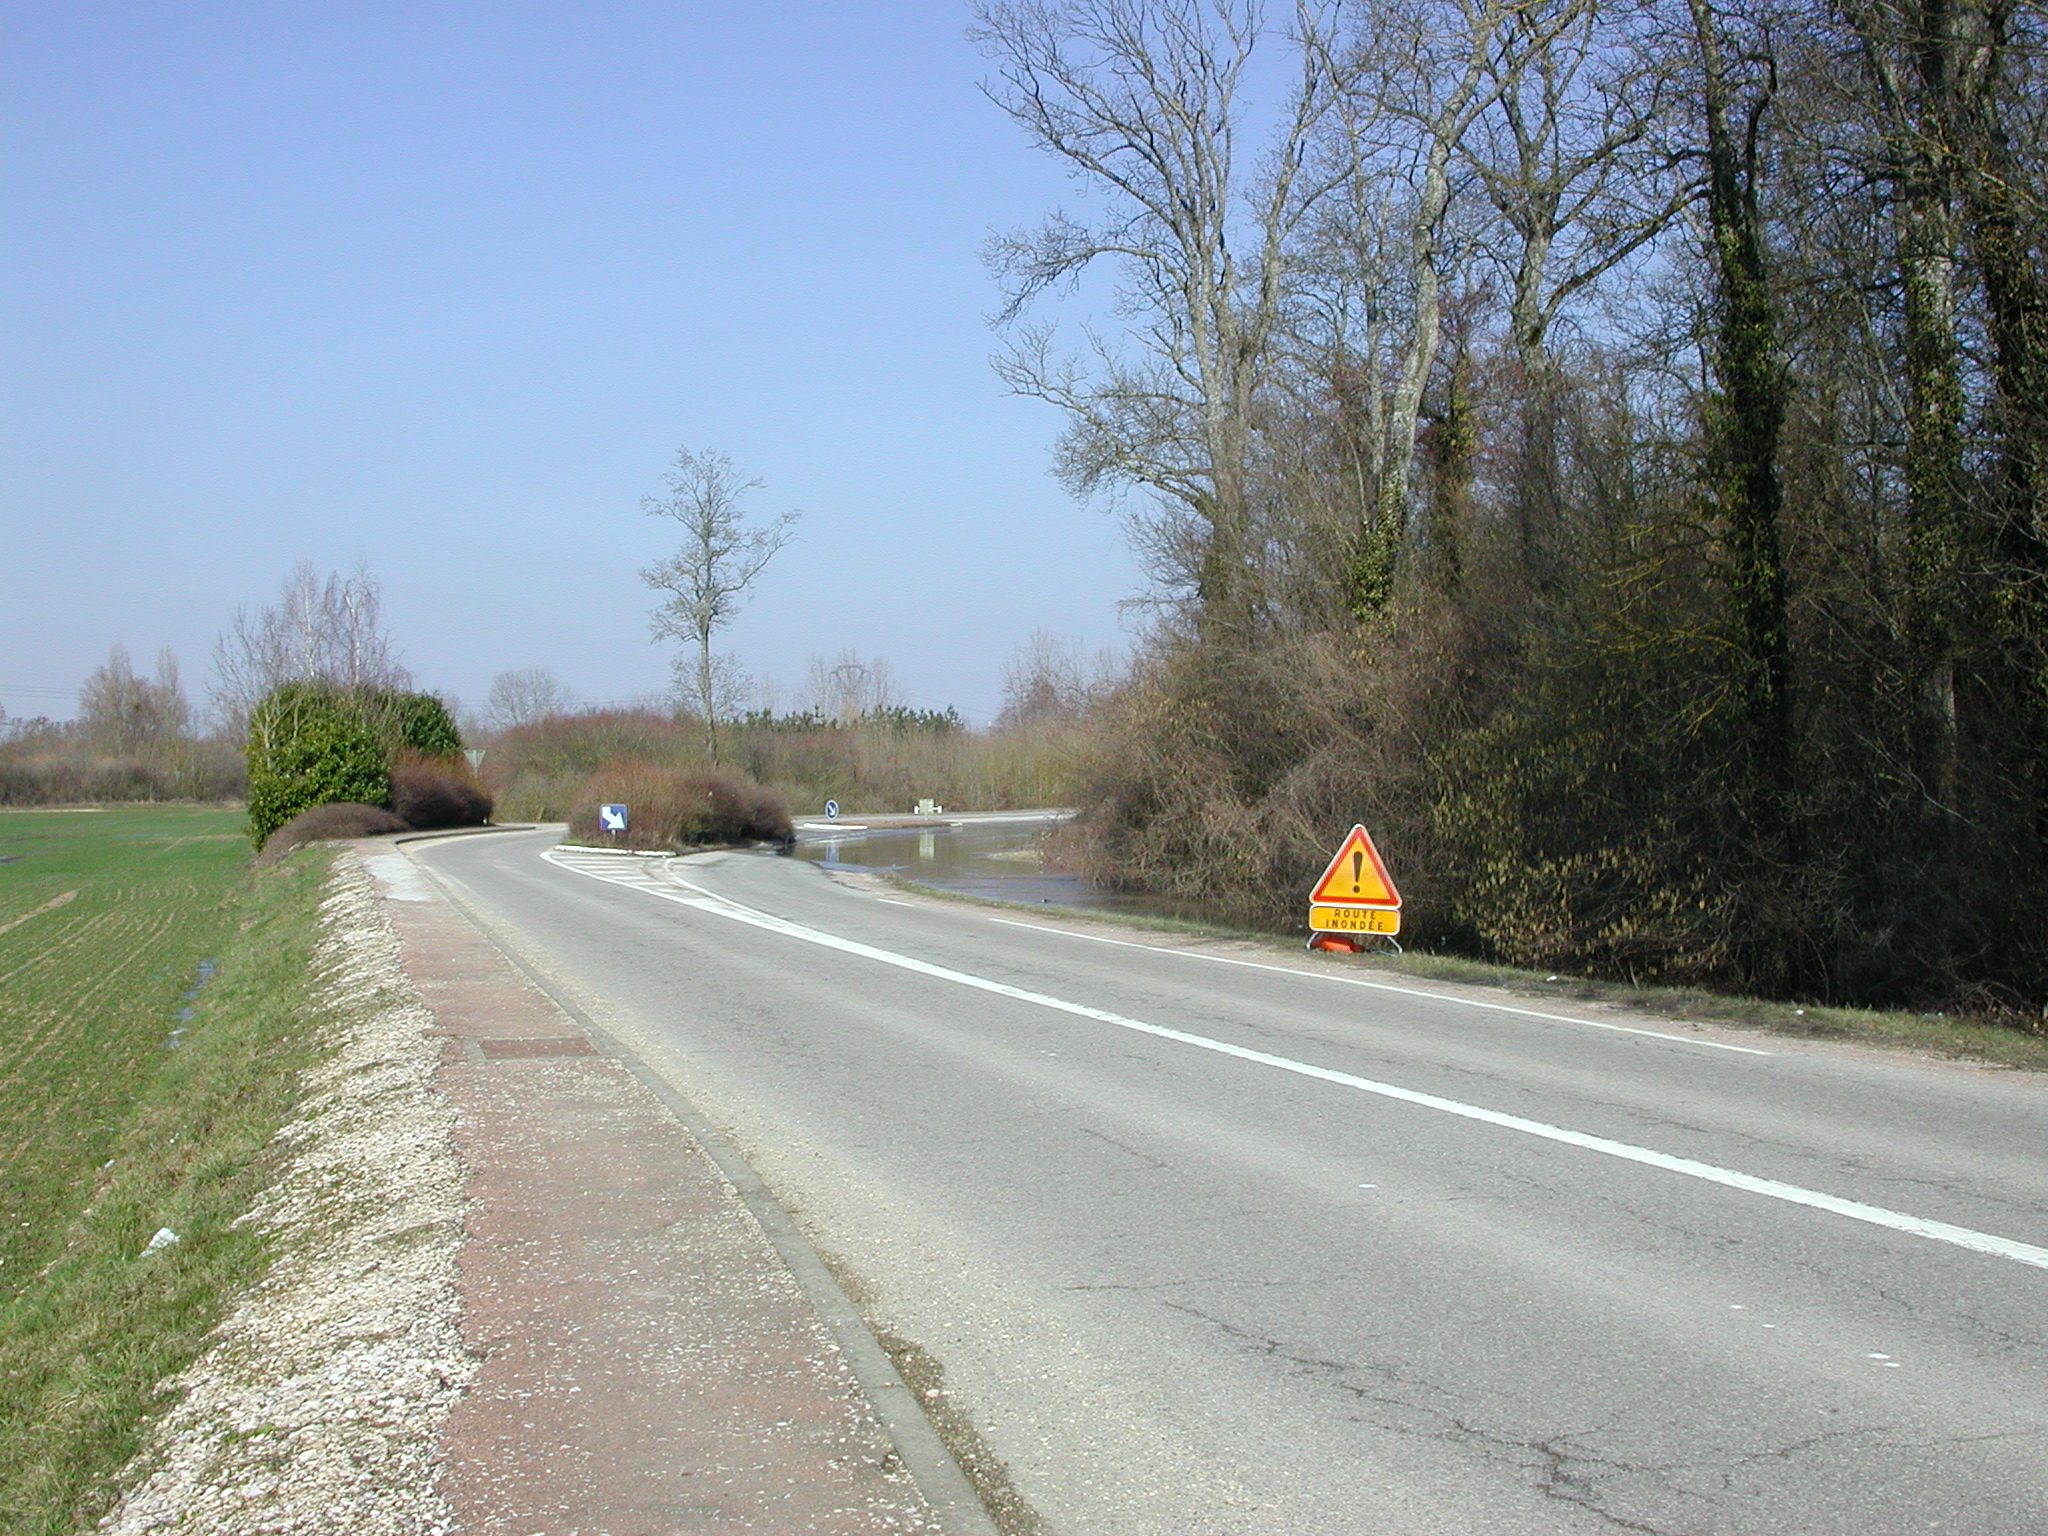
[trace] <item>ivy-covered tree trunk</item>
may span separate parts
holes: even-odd
[[[1437,398],[1428,414],[1427,442],[1430,480],[1428,521],[1423,532],[1424,578],[1432,591],[1446,598],[1456,598],[1464,582],[1464,547],[1471,516],[1478,441],[1477,404],[1474,397],[1472,357],[1461,327],[1455,334]]]
[[[1925,792],[1943,805],[1953,806],[1957,787],[1955,628],[1959,598],[1957,574],[1962,525],[1964,396],[1956,331],[1952,221],[1934,188],[1912,184],[1902,189],[1899,228],[1908,417],[1903,612],[1913,712],[1912,764]]]
[[[1997,92],[2008,7],[1999,3],[1959,6],[1966,30],[1952,136],[1962,165],[1960,179],[1968,245],[1982,280],[1989,324],[2002,477],[1998,548],[2004,568],[2003,617],[2032,674],[2034,714],[2048,708],[2048,679],[2041,672],[2048,646],[2048,282],[2028,226],[2026,200],[2040,197],[2040,187],[2029,186],[2009,141]]]
[[[1885,172],[1891,183],[1891,229],[1900,289],[1906,418],[1903,549],[1896,576],[1903,643],[1905,761],[1923,797],[1941,810],[1928,825],[1939,837],[1958,796],[1957,634],[1962,598],[1959,575],[1967,493],[1964,458],[1966,403],[1957,315],[1959,229],[1956,216],[1954,166],[1941,104],[1952,100],[1957,78],[1953,9],[1943,0],[1845,0],[1843,11],[1862,48]]]
[[[1758,195],[1760,132],[1772,91],[1767,60],[1761,77],[1738,88],[1726,65],[1720,20],[1707,0],[1689,0],[1700,71],[1707,172],[1704,192],[1717,316],[1709,351],[1715,386],[1707,421],[1709,492],[1720,528],[1736,642],[1736,734],[1741,782],[1732,787],[1753,857],[1755,889],[1766,893],[1799,862],[1793,808],[1792,658],[1788,620],[1788,583],[1779,525],[1784,496],[1778,459],[1786,411],[1786,385]],[[1755,982],[1781,988],[1793,982],[1791,952],[1771,918],[1754,915]]]
[[[2043,271],[2038,183],[2016,150],[2008,126],[2013,86],[2008,79],[2010,0],[1960,0],[1924,6],[1918,53],[1942,151],[1951,158],[1964,247],[1980,283],[1990,350],[1988,420],[1999,468],[1988,517],[1977,519],[1978,536],[1968,554],[1991,573],[1976,621],[1990,642],[1977,659],[1971,744],[2026,806],[2026,822],[2011,829],[2039,844],[2048,839],[2048,272]]]

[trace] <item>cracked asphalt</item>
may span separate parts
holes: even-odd
[[[1395,991],[1336,982],[1372,975],[1342,957],[1286,955],[912,898],[765,855],[544,863],[547,835],[507,835],[417,848],[498,938],[727,1134],[882,1326],[921,1347],[1048,1531],[1076,1536],[1559,1533],[2048,1532],[2048,1271],[2027,1257],[2048,1245],[2048,1083],[2029,1077],[1599,1012],[1536,1004],[1524,1015],[1471,1005],[1497,995],[1402,981]],[[1907,1228],[1782,1198],[1785,1187],[1901,1217]],[[1999,1252],[1957,1246],[1956,1230],[2005,1241]]]

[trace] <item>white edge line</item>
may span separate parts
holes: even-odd
[[[555,860],[550,849],[541,856],[574,873],[647,893],[709,913],[912,972],[1354,1090],[1788,1203],[1845,1217],[1863,1223],[2048,1270],[2048,1249],[1947,1223],[1914,1216],[1777,1181],[1361,1077],[1075,1003],[885,950],[772,916],[679,878],[675,883],[696,894],[688,895],[620,881]]]
[[[1007,926],[1144,951],[1348,985],[1455,1005],[1499,1012],[1657,1039],[1688,1046],[1762,1056],[1776,1055],[1773,1051],[1681,1036],[1668,1033],[1541,1011],[1364,979],[1173,948],[1121,940],[1040,924],[993,917],[988,920]]]

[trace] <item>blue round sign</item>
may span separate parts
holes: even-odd
[[[836,819],[839,814],[839,806],[836,799],[829,799],[825,802],[824,813],[828,819]]]

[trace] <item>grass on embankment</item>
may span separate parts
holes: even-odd
[[[1715,1024],[1762,1031],[1789,1038],[1823,1039],[2027,1070],[2048,1071],[2048,1036],[2005,1025],[1930,1013],[1803,1004],[1716,993],[1697,988],[1643,986],[1576,976],[1549,975],[1427,952],[1412,952],[1399,956],[1369,956],[1373,964],[1421,978],[1503,988],[1531,998],[1602,1003],[1666,1019]]]
[[[88,813],[0,813],[0,1164],[7,1170],[0,1234],[0,1530],[22,1536],[88,1531],[116,1500],[115,1476],[139,1448],[165,1379],[192,1361],[235,1292],[262,1274],[268,1255],[256,1224],[235,1226],[268,1179],[265,1148],[294,1111],[298,1072],[317,1050],[310,964],[326,858],[303,855],[275,868],[252,873],[242,815],[228,809],[153,806]],[[153,1233],[169,1227],[178,1243],[144,1256]]]

